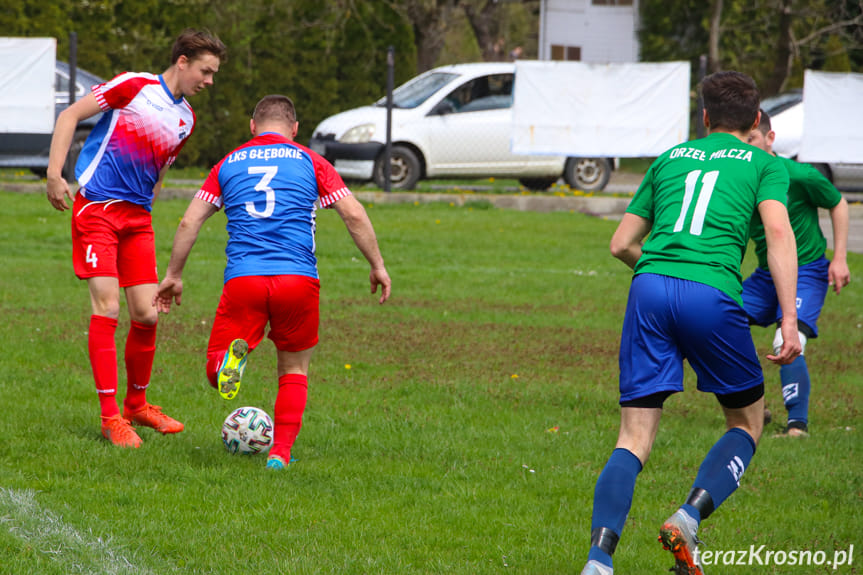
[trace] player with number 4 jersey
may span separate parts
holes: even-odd
[[[224,207],[228,234],[225,282],[208,344],[206,373],[209,380],[225,399],[232,399],[239,389],[248,355],[261,343],[269,323],[269,337],[277,348],[277,372],[278,390],[274,411],[274,437],[267,464],[270,469],[283,469],[291,462],[291,450],[299,432],[307,400],[308,372],[312,352],[318,341],[319,305],[319,283],[315,251],[316,205],[336,210],[371,267],[369,276],[372,294],[381,286],[380,304],[390,296],[391,283],[371,223],[361,203],[355,199],[331,164],[320,155],[294,142],[298,126],[293,101],[282,95],[270,95],[259,101],[249,126],[254,137],[228,155],[215,166],[186,211],[175,236],[170,262],[155,302],[161,312],[169,312],[172,301],[181,304],[183,267],[204,221]]]
[[[612,575],[612,558],[631,505],[636,479],[650,455],[666,398],[683,390],[683,359],[687,360],[697,376],[697,389],[715,394],[725,414],[726,431],[702,462],[688,498],[660,529],[660,541],[675,557],[674,573],[703,575],[696,548],[698,527],[736,488],[755,451],[763,427],[763,376],[742,304],[740,267],[749,237],[750,222],[757,213],[764,222],[771,268],[776,272],[777,294],[785,316],[782,327],[787,343],[768,359],[788,364],[800,353],[794,304],[796,273],[795,243],[784,202],[789,175],[773,157],[746,143],[751,129],[758,124],[759,94],[753,79],[737,72],[718,72],[703,80],[704,124],[711,131],[707,137],[670,148],[652,164],[611,240],[612,254],[634,269],[624,320],[619,353],[621,423],[617,444],[595,486],[590,549],[582,575]]]
[[[47,198],[57,211],[66,211],[74,195],[61,173],[79,120],[104,113],[86,141],[76,164],[76,176],[80,187],[73,201],[71,222],[73,269],[78,278],[87,281],[92,309],[87,335],[89,357],[100,404],[102,435],[118,447],[138,448],[142,441],[131,424],[154,428],[164,434],[181,432],[185,426],[146,401],[155,352],[158,313],[152,303],[158,284],[154,236],[151,220],[151,207],[161,188],[165,174],[194,130],[195,116],[186,98],[213,84],[213,78],[227,54],[224,44],[209,32],[187,29],[174,41],[171,64],[161,75],[127,72],[94,87],[92,91],[59,114],[52,139],[47,174]],[[127,379],[122,414],[117,403],[118,373],[116,341],[122,287],[131,321],[123,355]]]

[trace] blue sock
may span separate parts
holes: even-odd
[[[606,528],[612,530],[619,538],[631,505],[637,476],[642,468],[640,460],[629,450],[617,448],[612,453],[597,481],[595,488],[591,529]],[[591,546],[587,560],[596,560],[610,567],[612,566],[611,554],[606,551],[595,546]]]
[[[753,457],[756,447],[754,440],[747,432],[739,428],[732,428],[723,435],[710,450],[700,467],[693,485],[693,489],[702,489],[708,492],[713,502],[713,509],[717,509],[738,487],[740,478]]]
[[[810,380],[807,363],[803,355],[799,355],[791,364],[781,366],[780,373],[784,401],[789,421],[799,421],[808,425],[808,411],[810,391]]]

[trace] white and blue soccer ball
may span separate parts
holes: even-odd
[[[226,449],[231,453],[252,454],[266,452],[271,447],[274,427],[271,417],[263,410],[255,407],[242,407],[234,410],[225,420],[222,426],[222,439]]]

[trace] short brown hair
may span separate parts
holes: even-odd
[[[701,90],[704,104],[712,129],[722,129],[748,132],[755,122],[758,114],[760,102],[760,95],[756,84],[750,76],[736,71],[724,71],[709,75],[702,81]]]
[[[218,57],[221,63],[227,61],[227,49],[223,42],[207,30],[199,30],[187,28],[176,39],[172,48],[172,58],[171,63],[175,64],[178,60],[180,56],[186,56],[188,60],[193,60],[205,53],[209,53]]]
[[[296,109],[290,97],[274,94],[263,97],[257,104],[252,117],[257,124],[269,122],[282,122],[291,125],[297,122]]]

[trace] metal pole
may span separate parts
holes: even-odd
[[[76,96],[77,74],[77,33],[73,31],[69,35],[69,105],[74,104]]]
[[[699,89],[697,96],[697,116],[695,120],[696,122],[696,138],[704,138],[706,134],[703,122],[703,115],[704,105],[703,98]],[[699,69],[698,84],[700,85],[706,76],[707,66],[707,55],[702,54],[699,59]]]
[[[384,192],[391,192],[391,167],[392,137],[392,120],[393,98],[394,70],[394,46],[389,46],[387,52],[387,70],[386,91],[387,95],[386,106],[387,111],[386,114],[386,138],[384,162]]]

